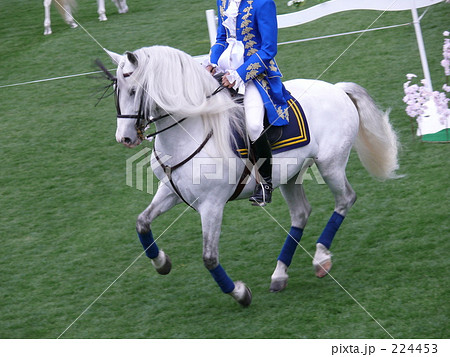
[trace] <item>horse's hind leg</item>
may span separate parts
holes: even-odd
[[[146,255],[151,259],[152,264],[159,274],[165,275],[169,273],[171,269],[171,262],[169,257],[161,250],[158,247],[154,240],[151,228],[151,222],[160,215],[170,209],[181,201],[178,196],[174,193],[165,185],[161,184],[149,206],[138,216],[136,227],[137,233]]]
[[[75,21],[72,14],[72,9],[71,4],[70,2],[64,3],[66,2],[61,3],[57,2],[57,6],[61,7],[60,8],[60,11],[63,17],[65,22],[72,28],[76,28],[79,26],[78,25]]]
[[[313,262],[314,269],[317,277],[321,278],[327,275],[332,266],[331,253],[329,250],[336,234],[346,215],[356,200],[356,195],[348,181],[345,173],[345,169],[348,159],[348,154],[339,159],[335,157],[325,160],[315,160],[318,168],[324,180],[327,184],[335,198],[335,208],[333,213],[322,233],[316,243],[316,250]]]
[[[127,13],[129,9],[128,8],[126,1],[127,0],[113,0],[118,10],[119,14]]]
[[[311,212],[311,207],[306,197],[303,186],[304,185],[296,183],[297,176],[295,176],[285,185],[280,186],[280,190],[288,205],[291,218],[291,227],[279,256],[277,260],[277,264],[274,272],[271,277],[270,292],[277,292],[282,290],[286,287],[288,279],[287,270],[291,263],[293,256],[302,236],[304,227],[305,227],[309,216]],[[299,175],[303,175],[302,171]]]
[[[201,216],[203,237],[203,260],[205,266],[221,289],[223,293],[229,294],[244,307],[246,307],[250,305],[252,298],[251,290],[241,281],[234,282],[227,274],[219,261],[219,242],[224,206],[216,202],[212,203],[206,203],[198,208]]]

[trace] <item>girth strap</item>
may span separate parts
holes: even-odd
[[[196,156],[204,147],[212,136],[214,132],[211,130],[208,134],[204,140],[196,150],[188,157],[181,162],[173,166],[167,165],[163,163],[157,154],[155,147],[154,146],[154,151],[155,157],[163,169],[173,189],[178,196],[189,206],[194,209],[196,209],[184,199],[179,190],[173,181],[172,176],[173,171],[182,166],[188,162]]]
[[[228,202],[234,200],[240,195],[247,183],[247,179],[250,175],[251,174],[251,170],[249,169],[248,165],[251,161],[247,159],[245,165],[245,166],[241,175],[238,183],[234,192],[230,198],[229,197]]]
[[[172,187],[175,192],[182,200],[182,201],[195,210],[195,208],[184,199],[181,193],[173,181],[172,176],[173,171],[182,166],[188,162],[196,156],[204,147],[212,136],[214,132],[211,130],[208,134],[204,140],[196,150],[188,157],[181,162],[173,166],[167,165],[163,163],[159,157],[155,148],[154,149],[155,158],[161,166],[169,181]],[[248,162],[246,162],[244,169],[234,192],[228,200],[229,201],[235,200],[240,194],[246,185],[247,178],[251,173],[251,172],[248,166]]]

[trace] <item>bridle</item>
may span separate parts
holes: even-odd
[[[150,138],[155,136],[165,131],[170,129],[175,126],[187,119],[187,117],[177,120],[172,124],[158,131],[148,134],[144,138],[144,133],[147,127],[152,124],[165,118],[170,117],[174,117],[169,113],[164,114],[157,117],[151,117],[148,112],[149,111],[144,110],[144,97],[145,91],[142,91],[138,112],[137,114],[122,114],[119,99],[120,91],[117,84],[117,79],[118,78],[114,77],[114,97],[117,114],[117,119],[129,119],[136,120],[135,127],[138,136],[141,141],[145,139],[149,140]],[[123,73],[124,78],[131,76],[133,72],[128,73]]]
[[[114,89],[114,97],[117,114],[117,119],[127,119],[136,120],[135,126],[138,136],[141,140],[148,139],[168,130],[184,121],[187,117],[177,120],[172,124],[156,132],[149,134],[144,137],[144,132],[148,126],[158,121],[168,117],[173,117],[172,114],[168,113],[155,117],[151,117],[148,111],[144,109],[144,97],[145,91],[142,91],[139,107],[137,114],[122,114],[119,101],[120,91],[117,84],[117,78],[109,72],[99,60],[96,60],[97,65],[101,68],[111,83],[107,88],[105,92],[112,86]],[[172,175],[173,171],[187,163],[201,151],[213,135],[213,131],[211,130],[204,140],[194,152],[185,159],[173,166],[167,165],[160,159],[155,148],[153,151],[156,159],[160,165],[169,181],[176,194],[189,206],[195,210],[195,208],[188,202],[184,198],[172,179]],[[238,197],[245,185],[244,180],[250,173],[246,164],[238,184],[233,194],[229,200],[233,200]],[[221,83],[218,88],[215,89],[211,95],[207,96],[208,99],[220,92],[225,88]],[[123,74],[124,78],[131,76],[133,72]]]
[[[158,131],[143,136],[147,127],[156,122],[168,117],[173,117],[172,114],[168,113],[155,117],[151,117],[148,111],[144,109],[144,97],[145,91],[142,91],[139,107],[137,114],[122,114],[119,101],[120,91],[117,82],[117,77],[112,74],[103,64],[100,60],[96,60],[96,63],[104,73],[111,84],[107,86],[104,94],[100,99],[104,97],[109,88],[113,87],[115,105],[118,119],[125,119],[136,120],[135,127],[138,138],[142,141],[146,139],[149,140],[157,135],[178,125],[188,118],[187,117],[177,120],[174,119],[174,123]],[[124,73],[122,77],[126,78],[131,76],[133,72],[128,73]],[[218,91],[216,90],[212,95],[216,94]]]
[[[137,114],[122,114],[121,111],[119,101],[119,96],[120,92],[117,83],[117,78],[113,76],[113,79],[115,87],[114,91],[115,103],[117,114],[117,119],[131,119],[136,120],[135,127],[138,137],[142,140],[146,139],[147,140],[157,135],[178,125],[188,118],[187,117],[177,120],[174,119],[172,114],[168,113],[161,115],[157,117],[151,117],[148,112],[144,110],[144,97],[145,91],[143,90],[141,95],[139,108]],[[168,117],[172,117],[175,122],[172,124],[158,131],[148,134],[144,138],[144,133],[147,127],[152,124],[158,121]],[[221,91],[225,88],[221,83],[207,98],[208,99],[215,95]],[[124,78],[131,76],[133,72],[128,73],[123,73]]]

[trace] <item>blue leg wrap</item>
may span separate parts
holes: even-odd
[[[229,293],[233,291],[235,287],[235,285],[231,279],[228,276],[225,271],[220,264],[215,268],[211,270],[209,270],[212,276],[221,289],[224,293]]]
[[[303,229],[292,226],[286,239],[279,256],[278,259],[284,263],[288,266],[290,266],[293,256],[303,234]]]
[[[159,253],[159,250],[153,238],[152,231],[150,230],[149,232],[145,233],[142,234],[138,232],[138,236],[147,256],[151,259],[153,259],[157,257]]]
[[[333,240],[336,233],[343,221],[345,217],[341,215],[336,212],[334,212],[327,224],[321,235],[317,241],[317,243],[321,243],[328,249],[330,249]]]

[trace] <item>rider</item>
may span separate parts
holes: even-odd
[[[264,130],[264,116],[266,112],[270,125],[280,126],[288,124],[288,107],[287,100],[291,97],[282,84],[280,72],[274,58],[277,52],[277,28],[276,6],[273,0],[217,0],[219,14],[218,19],[218,28],[216,42],[211,48],[209,62],[205,63],[206,67],[212,74],[223,73],[222,84],[229,88],[245,87],[244,104],[247,131],[251,141],[251,145],[257,161],[262,182],[256,186],[254,194],[250,198],[254,205],[264,205],[271,202],[272,187],[272,157],[271,148]]]

